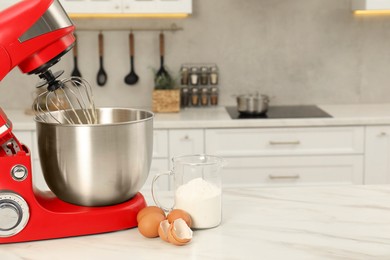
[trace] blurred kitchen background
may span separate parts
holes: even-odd
[[[140,78],[138,84],[131,86],[124,84],[124,78],[130,71],[128,36],[131,28],[157,28],[170,27],[173,23],[184,30],[173,32],[165,31],[165,45],[166,49],[165,64],[178,79],[181,63],[217,63],[220,75],[220,105],[236,104],[232,95],[256,91],[273,97],[272,104],[316,104],[377,103],[390,102],[390,16],[354,16],[351,10],[351,0],[214,0],[193,0],[193,14],[185,19],[128,18],[106,19],[74,19],[78,32],[79,68],[83,77],[92,84],[97,106],[151,107],[154,74],[153,69],[158,69],[160,65],[159,52],[159,31],[134,31],[135,43],[135,70]],[[24,75],[16,68],[0,83],[0,105],[5,108],[25,109],[30,107],[38,78]],[[108,75],[108,82],[103,88],[96,85],[96,75],[99,69],[98,46],[98,34],[101,29],[104,35],[104,67]],[[65,76],[69,76],[74,67],[71,50],[55,68],[65,69]],[[129,27],[128,31],[110,29]]]

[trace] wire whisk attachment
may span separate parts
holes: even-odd
[[[35,114],[39,120],[47,123],[68,124],[72,125],[79,124],[97,124],[98,118],[93,96],[91,85],[85,80],[79,77],[71,77],[57,81],[57,88],[47,89],[38,94],[34,100],[32,107]]]

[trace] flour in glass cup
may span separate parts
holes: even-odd
[[[221,189],[218,187],[208,182],[201,178],[196,178],[178,187],[175,194],[175,208],[184,210],[189,213],[192,219],[192,227],[198,229],[215,227],[219,225],[221,221],[222,212]]]

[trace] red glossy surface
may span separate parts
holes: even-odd
[[[21,151],[15,154],[8,155],[0,148],[0,193],[14,193],[22,197],[28,204],[30,217],[25,227],[18,233],[9,237],[0,237],[0,244],[7,243],[49,239],[56,238],[85,235],[108,232],[136,227],[137,223],[136,217],[139,211],[147,205],[142,194],[138,193],[129,201],[116,205],[100,207],[89,207],[74,205],[60,200],[51,192],[43,192],[34,189],[32,182],[31,160],[29,149],[25,146],[21,144]],[[12,178],[11,171],[15,165],[22,165],[27,169],[28,173],[27,178],[21,181],[16,180]],[[11,137],[16,139],[10,129],[4,139]],[[4,121],[6,117],[0,109],[0,120]]]
[[[75,39],[73,35],[74,26],[71,26],[50,32],[33,38],[23,42],[19,41],[20,36],[33,26],[36,21],[41,17],[50,6],[54,0],[30,0],[26,1],[22,1],[0,12],[0,26],[1,30],[0,39],[0,57],[3,62],[0,65],[0,81],[16,66],[19,66],[22,72],[28,73],[46,63],[60,54],[70,47],[74,43]]]
[[[37,190],[33,190],[30,158],[30,154],[24,155],[4,156],[0,157],[0,193],[5,191],[9,192],[13,192],[21,196],[28,203],[30,218],[24,229],[14,236],[8,237],[0,237],[0,243],[7,243],[49,239],[73,236],[77,236],[108,232],[136,227],[137,223],[136,216],[139,211],[147,205],[143,196],[139,193],[129,201],[116,205],[100,207],[87,207],[70,204],[62,201],[57,198],[50,192],[41,192]],[[11,176],[10,172],[12,168],[16,164],[25,166],[28,170],[28,177],[22,181],[15,181]]]

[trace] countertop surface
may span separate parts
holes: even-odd
[[[219,128],[230,127],[234,128],[247,127],[284,127],[327,126],[369,125],[385,125],[390,124],[390,104],[359,104],[355,105],[317,105],[323,110],[333,117],[327,118],[311,118],[271,119],[231,119],[224,106],[205,108],[187,108],[183,109],[178,113],[155,113],[154,128],[158,129],[181,128]],[[13,123],[15,130],[35,130],[35,123],[31,114],[29,115],[22,110],[7,109],[3,108],[9,118]]]
[[[227,259],[301,259],[319,260],[323,259],[386,260],[390,259],[390,186],[346,186],[292,187],[280,188],[226,188],[223,192],[223,220],[221,225],[215,228],[203,230],[195,230],[193,240],[187,245],[180,247],[165,242],[158,238],[148,239],[141,236],[136,228],[127,230],[96,235],[52,240],[0,245],[0,259],[8,260],[27,259],[33,260],[90,259]],[[148,194],[144,194],[148,201]]]

